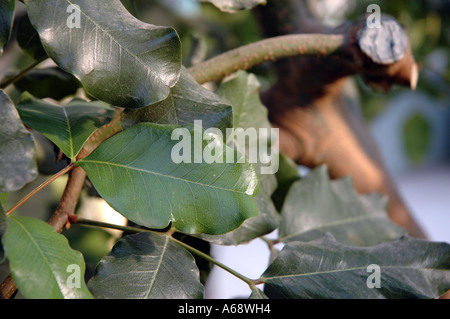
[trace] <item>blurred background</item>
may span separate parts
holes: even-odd
[[[392,15],[407,28],[415,58],[422,66],[417,91],[411,92],[403,88],[395,88],[387,94],[375,93],[366,87],[358,78],[354,79],[356,97],[360,102],[363,115],[377,142],[387,167],[408,206],[431,240],[450,242],[450,35],[450,0],[371,1],[351,0],[307,0],[312,13],[328,25],[336,26],[347,20],[352,20],[365,15],[368,4],[378,4],[384,14]],[[121,0],[130,12],[140,19],[153,24],[174,26],[180,36],[183,48],[183,65],[188,66],[228,50],[260,39],[259,29],[250,11],[239,12],[234,14],[224,13],[209,3],[204,3],[197,0]],[[256,240],[249,244],[236,247],[212,247],[213,257],[251,278],[257,278],[264,272],[269,260],[267,245],[261,240]],[[104,255],[108,253],[109,246],[91,243],[112,243],[118,234],[93,229],[87,236],[77,236],[81,230],[74,227],[66,232],[73,248],[84,252],[87,263],[94,265]],[[244,283],[220,269],[213,268],[206,290],[206,298],[247,298],[251,292]],[[24,215],[44,215],[54,210],[37,202],[50,199],[55,206],[66,181],[60,180],[21,208],[20,213]],[[12,46],[0,60],[0,72],[14,72],[22,69],[34,60],[30,57],[21,53],[19,48]],[[59,169],[42,160],[39,167],[44,174],[17,194],[9,194],[8,204],[14,203],[46,178],[45,174]],[[251,70],[258,76],[264,90],[275,81],[268,65],[263,64]],[[117,217],[102,200],[93,199],[91,203],[84,201],[79,210],[93,211],[99,209],[110,216]],[[52,95],[54,85],[63,85],[66,74],[59,73],[57,82],[41,83],[40,92],[49,92],[47,97],[60,98]],[[7,92],[13,99],[17,99],[26,87],[26,79]],[[40,159],[45,159],[44,154],[53,151],[52,147],[38,136]],[[68,83],[68,92],[76,90],[77,84]],[[120,218],[112,223],[124,222]],[[304,175],[307,170],[299,168]],[[275,238],[276,234],[267,237]]]

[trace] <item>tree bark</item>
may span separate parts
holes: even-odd
[[[396,84],[405,85],[414,89],[417,82],[417,65],[408,45],[402,58],[391,63],[379,64],[361,50],[358,44],[360,33],[365,24],[364,19],[332,29],[326,27],[309,16],[304,1],[277,0],[254,9],[254,14],[259,23],[263,37],[270,37],[295,33],[310,33],[343,34],[347,40],[346,47],[335,54],[324,57],[302,56],[283,59],[272,63],[278,80],[268,91],[261,93],[261,99],[268,109],[272,126],[280,128],[280,151],[291,158],[297,163],[312,168],[326,164],[333,179],[351,175],[357,192],[364,193],[378,192],[386,194],[389,199],[388,213],[393,222],[405,228],[411,236],[425,239],[426,236],[414,219],[399,194],[384,165],[376,145],[360,113],[359,106],[345,90],[350,77],[358,74],[372,87],[386,91]]]

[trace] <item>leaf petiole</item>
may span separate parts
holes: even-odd
[[[24,204],[28,200],[39,192],[54,181],[65,174],[71,170],[75,167],[75,163],[72,163],[66,167],[45,181],[23,198],[6,212],[7,216],[11,214]]]
[[[29,72],[43,62],[49,58],[46,56],[43,57],[37,60],[30,65],[25,69],[21,71],[15,76],[13,78],[9,79],[4,82],[0,83],[0,89],[4,89],[10,85],[13,84],[22,78]]]
[[[195,248],[184,243],[172,237],[170,238],[176,243],[189,251],[210,262],[228,272],[248,284],[250,288],[251,289],[256,288],[254,287],[262,282],[258,282],[260,281],[250,279],[225,265],[208,255],[200,251]]]

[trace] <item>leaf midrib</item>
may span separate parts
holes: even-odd
[[[157,275],[159,271],[169,243],[169,237],[167,236],[165,236],[165,242],[163,246],[163,249],[160,255],[157,266],[154,271],[155,275],[153,277],[151,282],[150,283],[149,288],[145,296],[145,299],[149,299],[148,298],[152,290],[154,284],[156,280]]]
[[[70,158],[72,162],[75,161],[74,146],[73,140],[72,131],[68,114],[65,107],[62,107],[63,113],[64,111],[64,117],[65,115],[68,130],[70,146]]]
[[[275,279],[280,279],[297,277],[312,276],[326,274],[331,274],[341,272],[348,272],[360,270],[367,270],[367,266],[360,266],[362,267],[357,267],[342,269],[331,270],[325,271],[306,273],[298,274],[284,275],[268,277],[261,277],[261,280],[265,282]],[[410,269],[422,271],[449,272],[449,270],[443,269],[426,268],[422,268],[410,266],[386,266],[380,265],[380,269]]]
[[[220,190],[231,192],[243,195],[249,195],[246,191],[241,191],[214,186],[210,184],[205,184],[197,182],[190,180],[183,179],[175,176],[163,174],[148,170],[140,168],[132,167],[115,163],[111,163],[102,161],[82,159],[78,163],[89,163],[110,166],[115,166],[124,169],[128,170],[132,170],[145,173],[172,179],[178,181],[189,183]]]

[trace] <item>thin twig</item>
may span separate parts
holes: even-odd
[[[157,232],[149,229],[127,226],[118,225],[97,221],[76,217],[71,218],[71,222],[75,224],[85,225],[97,227],[116,229],[119,230],[136,233],[143,232],[147,232],[156,234],[169,236],[172,241],[181,246],[192,253],[210,262],[226,271],[245,282],[253,289],[256,285],[263,283],[259,280],[254,280],[250,279],[225,265],[208,255],[185,243],[176,239],[171,236],[174,231],[175,230],[171,229],[165,233]]]
[[[201,84],[206,82],[218,80],[239,70],[246,70],[265,61],[272,61],[284,58],[300,55],[328,55],[333,53],[342,48],[345,43],[344,36],[340,35],[310,34],[297,34],[293,35],[280,36],[266,39],[231,50],[199,64],[192,66],[189,70],[197,82]]]
[[[67,167],[72,166],[69,174],[69,178],[58,206],[48,223],[60,234],[69,221],[69,217],[74,215],[76,206],[83,186],[86,178],[86,172],[80,167],[72,164]],[[96,131],[91,137],[87,144],[80,153],[82,156],[86,156],[103,141],[121,131],[119,116],[120,112],[117,111],[113,120]],[[10,274],[0,285],[0,299],[8,299],[16,293],[17,288]]]
[[[54,181],[68,172],[73,169],[74,165],[73,163],[72,163],[51,177],[41,184],[27,195],[21,199],[21,200],[8,210],[7,209],[6,215],[10,215],[20,207],[31,198]]]
[[[4,89],[10,85],[16,82],[22,78],[30,71],[36,67],[38,65],[48,59],[48,58],[49,57],[45,56],[41,58],[32,63],[32,64],[25,69],[23,70],[12,78],[0,83],[0,89]]]

